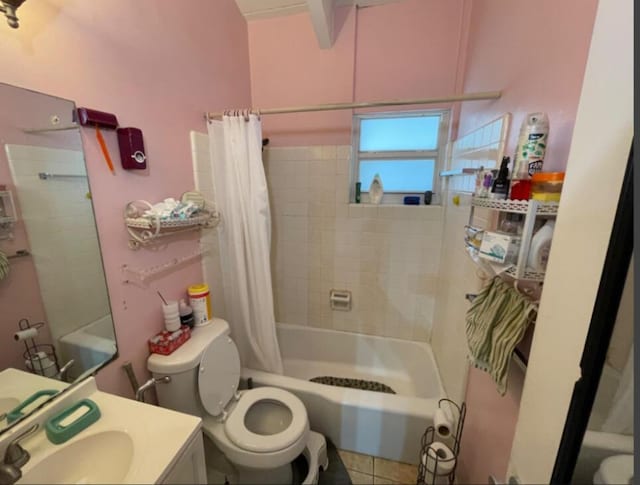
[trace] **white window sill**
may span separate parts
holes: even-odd
[[[389,203],[374,204],[370,203],[360,203],[350,202],[348,207],[396,207],[419,208],[427,209],[430,208],[440,208],[443,206],[440,204],[431,204],[427,205],[423,204],[415,205],[411,204]]]

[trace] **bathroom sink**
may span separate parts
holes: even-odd
[[[0,398],[0,415],[4,414],[10,411],[16,407],[20,402],[18,399],[12,398]]]
[[[54,483],[119,483],[123,481],[131,466],[134,448],[132,439],[127,433],[120,431],[103,431],[75,441],[67,445],[61,445],[54,447],[59,449],[40,460],[31,468],[26,471],[19,483],[47,484]]]
[[[84,483],[136,484],[145,483],[206,483],[206,475],[202,445],[201,418],[179,413],[99,391],[92,376],[70,387],[70,390],[34,412],[19,423],[0,435],[0,450],[29,430],[34,430],[20,439],[20,446],[29,453],[30,457],[21,467],[22,476],[17,483],[51,484]],[[45,424],[83,399],[90,399],[100,411],[100,418],[62,444],[54,444],[47,437]],[[20,394],[11,393],[0,398],[0,404],[8,397],[20,399]]]

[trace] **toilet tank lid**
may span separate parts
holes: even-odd
[[[147,361],[147,368],[151,373],[175,374],[187,371],[193,369],[199,365],[203,353],[213,340],[221,336],[229,334],[229,326],[226,321],[218,318],[214,318],[207,325],[195,327],[192,331],[191,338],[170,355],[151,354]]]

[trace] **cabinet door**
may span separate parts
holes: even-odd
[[[172,484],[207,484],[202,432],[200,430],[194,439],[189,444],[179,459],[166,476],[162,483],[167,485]]]

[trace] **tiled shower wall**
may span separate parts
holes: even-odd
[[[304,325],[407,339],[429,340],[431,331],[441,250],[442,210],[441,206],[377,206],[348,203],[350,146],[314,146],[266,149],[263,155],[270,193],[273,228],[271,259],[276,317],[277,322]],[[212,195],[212,188],[206,182],[207,169],[198,160],[205,157],[207,140],[204,135],[193,134],[196,183],[200,190]],[[331,310],[329,296],[331,288],[352,291],[352,310],[347,312]],[[220,264],[213,257],[205,265],[205,276]],[[219,280],[219,273],[210,277]]]
[[[85,324],[92,322],[110,313],[110,309],[91,201],[87,198],[88,188],[83,151],[32,146],[7,144],[6,151],[21,210],[21,215],[29,236],[30,250],[35,264],[42,296],[51,333],[55,340]],[[39,172],[58,174],[73,174],[82,176],[42,180],[38,176]],[[73,298],[74,305],[68,305],[70,295],[82,295],[82,298]]]

